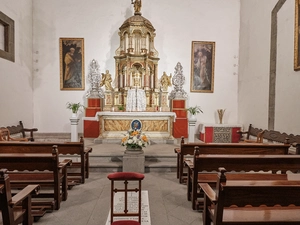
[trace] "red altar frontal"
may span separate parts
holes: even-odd
[[[207,124],[201,123],[203,124],[199,124],[200,140],[206,143],[238,143],[240,138],[239,133],[238,135],[237,131],[242,129],[242,125],[238,124]]]

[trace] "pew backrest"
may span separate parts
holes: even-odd
[[[60,209],[60,201],[67,199],[67,165],[71,165],[72,161],[67,159],[61,162],[59,160],[57,146],[52,146],[52,153],[47,154],[43,153],[2,153],[0,157],[0,168],[6,168],[11,179],[11,185],[16,185],[13,187],[19,188],[25,185],[30,184],[40,184],[43,189],[43,184],[53,186],[53,196],[55,203],[55,209]]]
[[[300,181],[276,180],[261,181],[231,180],[224,175],[224,173],[219,173],[217,180],[218,185],[215,192],[208,184],[204,183],[199,185],[205,194],[204,199],[203,224],[209,224],[213,221],[213,224],[226,224],[229,220],[233,223],[240,224],[296,224],[300,217],[300,199],[297,197],[300,193]],[[233,210],[228,207],[234,206]],[[244,213],[242,217],[238,214]],[[269,216],[263,216],[267,214]],[[293,206],[289,208],[292,204]]]
[[[78,182],[84,183],[86,178],[88,178],[89,174],[89,154],[93,149],[88,147],[85,148],[83,138],[81,138],[79,142],[66,142],[62,143],[52,142],[0,142],[0,154],[9,153],[32,153],[47,154],[51,153],[52,146],[56,144],[58,151],[59,155],[63,156],[74,155],[78,155],[80,158],[80,162],[72,163],[72,168],[76,166],[80,167],[80,181]],[[73,178],[73,174],[69,174],[69,178],[71,179]]]
[[[199,154],[243,154],[248,155],[250,154],[281,155],[289,154],[288,153],[290,146],[289,144],[285,144],[251,143],[185,143],[181,143],[180,148],[180,153],[176,156],[178,156],[177,162],[178,170],[179,175],[178,175],[180,183],[184,182],[183,181],[183,170],[184,158],[188,155],[194,156],[195,147],[199,147]]]

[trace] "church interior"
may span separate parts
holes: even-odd
[[[170,224],[174,225],[219,224],[215,218],[208,222],[209,213],[201,208],[197,199],[200,193],[208,198],[205,185],[189,187],[188,178],[181,180],[181,169],[188,172],[186,177],[193,177],[193,165],[189,167],[190,160],[196,164],[196,146],[203,145],[238,146],[252,135],[247,144],[258,150],[257,145],[277,144],[290,147],[283,153],[288,161],[291,156],[297,161],[300,150],[300,120],[296,120],[300,112],[300,104],[294,101],[299,94],[297,90],[300,83],[300,53],[299,44],[300,0],[228,0],[224,1],[218,0],[123,0],[105,1],[53,0],[49,1],[29,0],[0,0],[0,100],[2,104],[0,122],[0,154],[10,155],[6,151],[10,131],[12,143],[21,142],[20,146],[40,143],[57,145],[58,152],[62,143],[76,143],[92,150],[85,157],[89,157],[85,170],[90,171],[90,175],[85,175],[86,181],[68,189],[68,201],[62,200],[60,209],[44,215],[32,223],[49,225],[72,224],[81,225],[110,224],[108,215],[109,211],[111,185],[107,175],[116,172],[137,172],[145,175],[141,188],[147,191],[148,205],[144,206],[142,225]],[[22,128],[36,128],[28,141],[21,133],[13,134],[17,125]],[[293,180],[293,186],[300,185],[297,174],[292,173],[281,179]],[[131,142],[132,132],[142,138],[137,147]],[[71,158],[74,165],[84,159],[68,153],[64,158]],[[192,152],[184,154],[184,144],[192,146]],[[185,154],[191,159],[180,165],[180,157],[186,161]],[[296,212],[300,212],[300,202],[291,202],[297,206]],[[218,179],[224,179],[223,173],[219,172]],[[214,191],[220,185],[221,181],[216,184]]]

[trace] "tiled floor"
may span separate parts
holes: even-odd
[[[74,187],[69,193],[67,201],[62,202],[60,210],[48,213],[34,224],[47,225],[105,225],[110,208],[110,183],[107,177],[108,172],[91,172],[90,177],[85,183]],[[142,184],[143,190],[148,190],[150,209],[151,225],[197,225],[202,224],[202,213],[192,210],[191,202],[187,201],[186,185],[179,184],[175,172],[151,172],[145,174],[145,178]],[[97,155],[103,155],[107,154],[114,155],[124,151],[123,147],[118,144],[94,144],[92,139],[86,139],[85,144],[93,148],[92,154]],[[170,155],[174,155],[174,148],[179,144],[154,144],[145,148],[145,154],[149,155],[153,154]]]

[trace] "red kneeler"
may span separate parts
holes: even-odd
[[[144,178],[144,175],[139,173],[131,172],[115,172],[117,173],[112,173],[107,176],[108,179],[111,180],[111,225],[140,225],[141,223],[141,182]],[[138,211],[136,212],[128,212],[128,207],[127,209],[128,204],[127,199],[128,201],[128,192],[133,192],[133,191],[138,193]],[[125,197],[124,198],[124,212],[114,212],[114,194],[118,192],[124,192]],[[115,217],[138,217],[138,222],[136,221],[131,220],[113,221]],[[119,188],[115,188],[115,182],[121,182],[123,181],[124,183],[124,187]],[[129,183],[134,183],[135,181],[135,187],[130,187],[133,185],[128,186]]]

